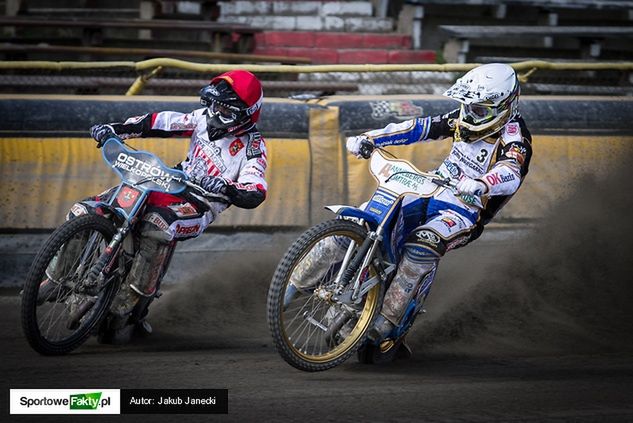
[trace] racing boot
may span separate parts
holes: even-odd
[[[420,283],[425,276],[435,271],[439,259],[435,257],[426,257],[422,260],[418,255],[411,254],[407,248],[399,264],[397,272],[385,295],[381,312],[374,324],[368,335],[370,340],[377,342],[384,340],[390,336],[395,327],[399,326],[407,308],[414,296],[418,294]]]
[[[150,237],[142,236],[140,240],[140,247],[134,259],[126,280],[122,284],[110,308],[111,318],[108,330],[110,333],[101,338],[101,342],[106,343],[123,344],[129,342],[134,331],[134,325],[130,325],[130,318],[135,306],[142,297],[153,297],[156,293],[158,283],[163,271],[163,265],[170,251],[170,245]],[[138,322],[144,327],[146,333],[151,333],[151,325],[144,319]]]

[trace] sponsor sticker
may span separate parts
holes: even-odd
[[[179,224],[176,225],[175,231],[176,235],[185,236],[193,235],[198,233],[200,230],[200,225],[196,224],[192,226],[187,226]]]
[[[249,139],[247,145],[247,158],[252,159],[250,158],[263,157],[263,152],[261,147],[262,139],[261,135],[258,133],[249,133]]]
[[[488,183],[492,186],[502,183],[509,182],[515,180],[515,176],[512,174],[504,175],[497,173],[492,174],[486,175],[486,179]]]
[[[123,208],[127,208],[133,205],[138,197],[140,193],[139,191],[125,185],[121,190],[117,196],[117,201],[119,205]]]
[[[519,165],[523,165],[525,160],[525,156],[517,152],[516,150],[512,149],[506,153],[506,156],[515,160]]]
[[[155,213],[148,213],[144,218],[144,220],[155,225],[156,226],[160,229],[164,231],[168,229],[169,225],[167,223],[159,214]]]
[[[241,140],[240,139],[236,139],[230,144],[229,148],[229,152],[231,156],[235,156],[244,146]]]
[[[509,135],[513,136],[518,134],[520,130],[519,124],[515,122],[512,122],[506,125],[506,133]]]
[[[449,251],[462,245],[465,245],[468,241],[468,237],[466,236],[461,236],[447,243],[447,251]]]
[[[373,195],[375,196],[371,199],[374,201],[380,204],[387,206],[391,206],[394,202],[394,201],[387,198],[382,195]]]
[[[197,216],[199,214],[196,208],[189,203],[182,204],[170,205],[168,207],[179,217]]]
[[[125,122],[125,124],[136,124],[140,122],[149,115],[146,114],[144,115],[136,116],[128,118]]]
[[[115,168],[121,169],[125,172],[127,172],[142,178],[151,178],[153,183],[165,188],[167,190],[171,190],[171,186],[170,182],[172,178],[169,173],[153,163],[142,160],[137,158],[138,154],[128,154],[124,152],[120,152],[112,166]]]
[[[416,232],[416,236],[420,241],[428,243],[432,245],[436,246],[440,243],[440,239],[438,235],[437,236],[434,232],[427,230],[421,230]]]
[[[449,229],[455,226],[456,224],[456,222],[452,219],[447,217],[443,217],[441,220]]]
[[[78,216],[88,214],[88,210],[87,209],[84,205],[77,203],[76,203],[71,207],[70,211],[74,216]]]

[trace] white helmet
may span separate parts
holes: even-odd
[[[459,141],[476,141],[492,135],[500,130],[510,120],[516,115],[518,107],[518,99],[520,90],[517,76],[513,68],[505,64],[493,63],[476,67],[457,80],[443,95],[455,99],[461,103],[460,114],[455,126],[455,139]]]

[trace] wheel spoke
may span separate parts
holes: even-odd
[[[269,323],[278,351],[288,363],[302,370],[323,370],[339,364],[348,357],[363,338],[378,308],[381,285],[376,285],[365,294],[356,315],[342,326],[336,326],[339,330],[344,329],[344,334],[330,332],[343,311],[337,300],[337,275],[341,275],[345,270],[342,263],[348,263],[367,235],[366,229],[353,222],[342,219],[336,219],[319,224],[305,232],[290,248],[278,266],[269,291],[268,304]],[[286,294],[290,284],[298,289],[292,298]]]
[[[73,289],[83,280],[93,264],[99,257],[105,245],[103,235],[98,232],[88,233],[84,231],[77,233],[60,247],[47,267],[48,283],[54,283],[58,286],[51,289],[42,303],[42,311],[37,318],[42,337],[50,342],[61,342],[71,336],[81,328],[73,330],[64,327],[64,319],[69,319],[72,310],[71,303],[76,307],[81,307],[85,299],[78,297],[68,291]],[[62,271],[66,274],[59,275],[55,278],[49,277],[56,272]],[[53,268],[50,276],[48,270],[52,264]]]

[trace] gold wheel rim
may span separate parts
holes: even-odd
[[[293,344],[288,344],[294,353],[298,355],[304,360],[315,363],[323,363],[337,358],[343,355],[353,348],[359,338],[367,329],[370,323],[373,313],[377,306],[377,297],[380,286],[376,284],[367,294],[364,307],[359,319],[349,336],[340,344],[333,349],[321,355],[314,355],[305,353],[298,349]]]
[[[280,316],[281,318],[281,328],[283,332],[286,345],[298,356],[305,361],[317,364],[330,361],[342,356],[355,346],[357,342],[362,335],[368,329],[375,311],[378,306],[378,298],[380,290],[380,283],[371,288],[367,293],[362,311],[358,320],[349,335],[339,344],[332,349],[322,354],[309,354],[296,347],[288,338],[282,312]],[[351,239],[358,245],[362,242],[354,232],[341,231],[330,234],[330,236],[340,235],[344,235]],[[303,258],[309,253],[316,244],[326,238],[320,238],[311,244],[309,249],[305,249],[306,253],[299,258],[295,263],[300,263]],[[367,277],[371,278],[375,273],[370,265],[370,273]],[[290,278],[286,282],[286,289],[289,282]]]

